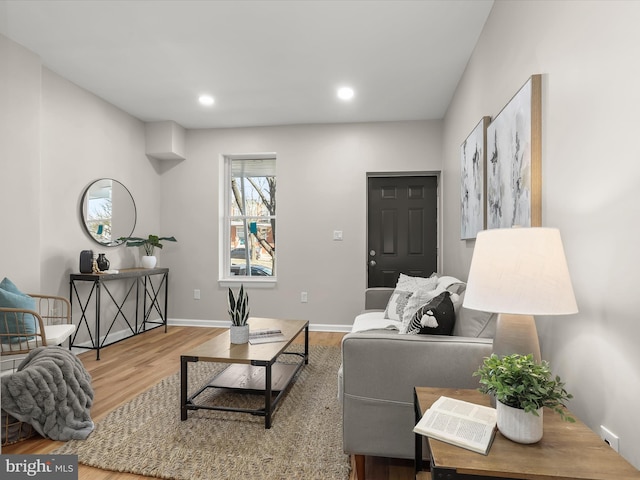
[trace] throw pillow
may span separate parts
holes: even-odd
[[[437,283],[438,277],[434,273],[430,278],[408,276],[404,274],[400,274],[394,291],[391,296],[385,310],[384,319],[391,319],[397,321],[403,321],[404,312],[410,297],[418,290],[433,290]]]
[[[384,313],[384,318],[393,320],[398,321],[402,321],[403,317],[403,313],[409,298],[412,294],[412,292],[400,290],[396,288],[392,294],[390,298]]]
[[[454,307],[450,297],[450,292],[444,291],[427,303],[418,309],[412,319],[408,329],[408,333],[415,334],[450,335],[453,329],[455,321]]]
[[[415,292],[420,289],[425,290],[431,290],[435,289],[438,283],[438,277],[435,273],[428,277],[418,277],[406,275],[401,273],[399,276],[396,287],[404,291]]]
[[[0,283],[0,289],[13,293],[20,295],[24,295],[25,294],[18,289],[18,288],[9,278],[5,277]]]
[[[443,276],[438,279],[438,287],[442,287],[442,288],[446,289],[452,293],[461,294],[466,290],[466,284],[460,280],[454,277],[450,276]]]
[[[33,334],[37,332],[37,323],[34,315],[27,315],[8,313],[0,313],[0,334],[14,334],[18,333]],[[0,307],[25,309],[32,310],[36,310],[36,300],[20,292],[11,281],[6,278],[0,283],[13,291],[0,288]],[[16,342],[30,339],[30,337],[16,337],[11,341]]]
[[[444,291],[444,289],[435,288],[427,290],[423,289],[419,289],[411,295],[407,301],[402,317],[402,326],[399,333],[408,333],[410,323],[418,309],[424,305]]]

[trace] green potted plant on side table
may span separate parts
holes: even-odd
[[[497,425],[500,432],[506,437],[516,442],[527,444],[539,442],[543,435],[543,407],[547,407],[558,413],[565,421],[576,422],[573,418],[567,415],[564,409],[566,400],[573,398],[566,390],[559,376],[553,377],[548,362],[544,361],[540,363],[535,362],[532,355],[513,354],[501,357],[494,354],[484,360],[483,365],[473,374],[480,377],[480,391],[493,395],[496,399]]]
[[[162,250],[163,246],[161,241],[168,241],[177,242],[176,238],[172,236],[170,237],[158,237],[160,236],[149,234],[148,238],[134,237],[120,237],[118,241],[126,241],[126,247],[137,247],[141,246],[144,248],[145,254],[141,259],[141,266],[144,268],[155,268],[158,259],[154,256],[154,251],[156,247]]]
[[[231,288],[228,289],[228,311],[231,319],[230,336],[231,343],[236,344],[243,344],[248,342],[249,338],[249,326],[247,323],[249,316],[248,296],[242,284],[241,286],[236,299]]]

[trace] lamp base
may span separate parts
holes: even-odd
[[[493,353],[499,356],[504,356],[516,353],[524,355],[532,353],[534,361],[539,363],[541,359],[540,349],[534,316],[528,315],[498,314],[496,328],[496,332],[493,344]]]

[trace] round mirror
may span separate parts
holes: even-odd
[[[122,243],[118,238],[131,236],[135,227],[137,215],[134,199],[128,189],[121,183],[113,179],[99,179],[90,184],[84,191],[80,209],[81,218],[86,231],[93,240],[104,246],[116,246]]]

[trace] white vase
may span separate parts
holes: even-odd
[[[154,256],[146,256],[146,255],[141,258],[141,263],[142,267],[147,269],[151,269],[155,267],[157,262],[157,258]]]
[[[232,344],[244,344],[248,342],[249,338],[249,325],[244,325],[240,326],[232,325],[230,328],[230,340]]]
[[[530,412],[526,412],[522,409],[511,407],[498,401],[496,402],[497,418],[497,426],[502,435],[515,442],[525,444],[530,444],[538,442],[543,437],[543,407],[537,410],[538,416]]]

